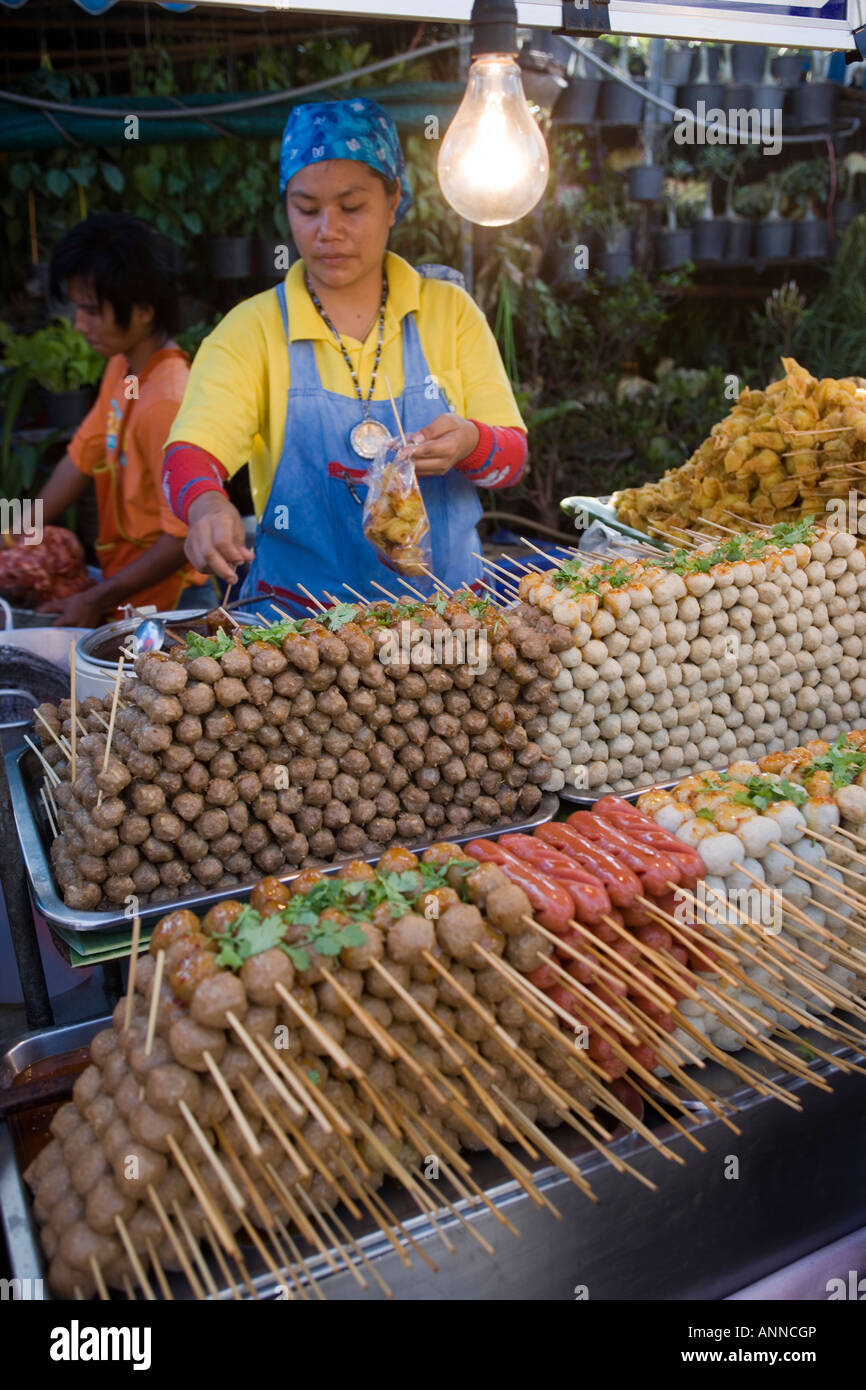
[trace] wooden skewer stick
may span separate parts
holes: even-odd
[[[44,805],[48,819],[52,834],[56,839],[59,833],[51,807],[49,797],[46,793],[44,784],[40,789],[40,796]]]
[[[124,1014],[124,1031],[128,1031],[130,1027],[137,969],[137,964],[140,942],[141,920],[137,914],[133,920],[133,924],[130,951],[130,959],[127,990]]]
[[[302,584],[298,581],[297,587],[305,596],[309,598],[314,608],[322,612],[326,612],[326,606],[319,600]]]
[[[164,1269],[150,1237],[146,1237],[145,1242],[149,1258],[163,1297],[167,1301],[174,1301],[174,1297],[167,1279]]]
[[[232,1180],[218,1154],[209,1141],[186,1101],[180,1100],[179,1109],[204,1156],[210,1164],[229,1201],[239,1214],[244,1207],[246,1202]]]
[[[405,448],[407,442],[403,427],[396,404],[387,373],[384,377],[385,383],[391,403],[400,437]]]
[[[433,582],[435,586],[447,595],[453,595],[454,591],[442,581],[431,571],[423,566],[419,566],[422,570]]]
[[[124,661],[124,654],[119,657],[109,718],[108,730],[102,768],[103,774],[107,771],[110,755],[121,684]],[[97,806],[101,805],[103,793],[100,788],[97,800]]]
[[[271,1131],[290,1160],[298,1170],[300,1176],[306,1179],[312,1176],[312,1172],[276,1120],[273,1114],[252,1086],[246,1077],[242,1077],[241,1081],[247,1095],[261,1115],[266,1125]],[[265,1224],[270,1224],[269,1219]]]
[[[272,1045],[267,1051],[268,1058],[276,1066],[292,1091],[298,1098],[301,1108],[305,1107],[311,1117],[329,1134],[336,1132],[342,1134],[344,1139],[351,1135],[351,1128],[340,1116],[303,1069],[290,1066],[291,1058],[283,1057],[281,1050]]]
[[[244,1139],[251,1154],[260,1158],[262,1151],[261,1146],[234,1094],[219,1069],[211,1053],[205,1050],[203,1056],[211,1076],[227,1105]]]
[[[345,1051],[288,992],[279,982],[276,987],[285,1005],[306,1028],[334,1061],[354,1078],[357,1079],[363,1075],[362,1070]]]
[[[61,779],[55,771],[53,767],[47,761],[41,752],[28,735],[24,735],[24,741],[36,755],[50,781],[54,785],[59,785]]]
[[[153,977],[145,1045],[145,1055],[149,1056],[152,1049],[156,1023],[156,1019],[160,1001],[161,985],[165,962],[165,950],[160,950],[157,955],[156,965]]]
[[[150,1201],[163,1228],[193,1293],[197,1300],[203,1300],[205,1296],[204,1290],[190,1264],[185,1251],[169,1219],[159,1195],[151,1183],[147,1190]]]
[[[135,1272],[137,1279],[147,1301],[156,1301],[156,1297],[142,1265],[138,1254],[131,1240],[128,1230],[120,1215],[116,1212],[114,1220],[115,1227],[121,1239],[127,1256]]]
[[[366,607],[370,606],[371,600],[362,595],[355,589],[347,583],[342,583],[342,587],[346,589],[351,595],[357,599]]]
[[[204,1286],[202,1297],[206,1297],[204,1290],[214,1298],[218,1297],[218,1289],[205,1259],[199,1243],[190,1227],[186,1216],[177,1199],[173,1199],[172,1206],[172,1211],[196,1263]],[[218,1240],[214,1237],[212,1245],[219,1244]],[[211,1224],[210,1231],[214,1230]]]
[[[35,718],[39,720],[48,732],[51,737],[58,746],[66,759],[70,759],[72,750],[66,739],[58,735],[39,710],[34,708],[33,713]],[[74,722],[72,728],[74,736]],[[75,775],[73,771],[72,781]]]
[[[291,1136],[293,1142],[303,1154],[311,1170],[315,1170],[328,1183],[334,1186],[339,1195],[340,1201],[344,1203],[354,1219],[360,1221],[363,1216],[350,1196],[343,1190],[321,1156],[304,1136],[303,1132],[292,1123],[279,1106],[275,1104],[274,1110],[280,1121],[285,1127],[286,1133]],[[397,1128],[397,1136],[402,1140],[402,1134]]]
[[[229,1023],[240,1039],[242,1044],[251,1055],[286,1105],[290,1113],[297,1118],[305,1117],[306,1112],[291,1095],[280,1077],[264,1055],[262,1050],[233,1013],[229,1011],[226,1016]]]
[[[196,1197],[203,1212],[214,1228],[225,1249],[233,1254],[238,1253],[236,1243],[220,1212],[214,1203],[207,1189],[197,1175],[191,1162],[181,1150],[173,1135],[168,1135],[167,1140],[173,1156]]]
[[[450,1162],[446,1162],[440,1155],[440,1166],[454,1187],[465,1195],[467,1201],[475,1205],[480,1203],[486,1206],[490,1213],[518,1239],[522,1238],[521,1233],[490,1199],[487,1194],[471,1177],[471,1173],[459,1175],[457,1170],[462,1161],[457,1151],[432,1128],[422,1113],[411,1115],[411,1122],[420,1127],[428,1137],[428,1147],[432,1143],[438,1146],[445,1154]],[[397,1103],[403,1113],[407,1113],[404,1102],[398,1096]]]
[[[98,1261],[95,1256],[91,1255],[89,1262],[99,1297],[101,1301],[110,1301],[110,1297],[101,1268]]]
[[[435,1042],[455,1065],[460,1066],[463,1060],[448,1043],[444,1031],[435,1016],[427,1012],[401,984],[394,976],[390,975],[378,961],[372,960],[372,967],[380,977],[385,979],[416,1017]]]
[[[400,600],[393,592],[374,580],[370,580],[370,585],[386,596],[390,600],[395,604],[399,604]]]
[[[128,1301],[137,1301],[137,1297],[128,1274],[124,1273],[122,1276],[122,1283]]]

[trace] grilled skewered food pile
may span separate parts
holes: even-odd
[[[251,1246],[293,1288],[292,1266],[310,1275],[295,1240],[320,1250],[350,1237],[335,1208],[373,1214],[384,1229],[397,1224],[381,1184],[395,1179],[432,1222],[444,1189],[425,1190],[421,1162],[434,1153],[454,1191],[484,1201],[458,1151],[489,1148],[533,1201],[540,1197],[522,1151],[551,1160],[591,1196],[587,1181],[546,1130],[565,1121],[598,1150],[606,1135],[589,1112],[598,1105],[629,1122],[623,1100],[640,1095],[685,1116],[688,1106],[665,1076],[718,1110],[720,1103],[682,1069],[690,1060],[748,1045],[807,1081],[814,1079],[789,1044],[804,1021],[832,1039],[841,1035],[825,1020],[835,1007],[850,1005],[865,973],[862,953],[806,897],[795,877],[775,878],[773,834],[791,853],[807,848],[803,833],[833,826],[824,801],[794,806],[779,779],[732,767],[726,786],[769,797],[769,815],[692,778],[679,797],[643,798],[650,816],[614,797],[560,825],[473,845],[471,854],[442,843],[416,856],[395,846],[376,867],[354,861],[332,878],[307,869],[288,885],[266,878],[254,888],[250,904],[221,901],[201,919],[181,908],[162,918],[136,973],[137,994],[117,1004],[112,1027],[93,1038],[90,1064],[52,1122],[53,1140],[27,1170],[54,1294],[71,1298],[165,1279],[165,1270],[183,1269],[193,1288],[204,1263],[199,1241],[222,1262],[223,1278],[251,1284],[240,1246]],[[784,934],[767,936],[745,911],[733,926],[710,914],[693,922],[678,910],[703,887],[698,875],[710,867],[724,898],[741,858],[762,867],[783,898]],[[783,1086],[763,1078],[743,1059],[729,1065],[764,1092],[789,1099]],[[862,1047],[864,1033],[847,1023],[844,1037]]]
[[[548,787],[622,791],[727,763],[735,756],[755,760],[774,750],[793,748],[811,731],[833,741],[844,728],[863,727],[866,694],[866,553],[855,535],[802,522],[674,553],[666,559],[584,565],[576,559],[549,573],[523,576],[517,615],[541,631],[571,629],[571,644],[557,649],[563,669],[552,682],[558,705],[538,743],[554,764]]]
[[[734,408],[683,466],[668,471],[660,481],[615,493],[612,500],[620,520],[644,532],[685,539],[684,528],[711,533],[711,522],[729,529],[737,517],[766,524],[824,515],[829,501],[847,498],[850,490],[860,491],[857,465],[866,460],[866,383],[860,378],[816,380],[792,358],[782,358],[786,376],[761,390],[743,389]]]
[[[187,647],[137,659],[137,680],[126,681],[107,758],[109,697],[83,701],[75,782],[70,783],[70,754],[37,722],[45,756],[61,780],[54,790],[61,820],[51,855],[67,906],[85,910],[124,902],[130,894],[160,902],[185,890],[231,887],[246,878],[357,855],[375,855],[391,842],[420,843],[442,833],[470,832],[536,810],[551,769],[535,739],[555,706],[551,683],[562,667],[554,649],[570,640],[567,632],[540,633],[516,617],[468,594],[413,604],[341,605],[311,619],[187,640]],[[39,711],[67,748],[71,738],[71,710],[67,703]]]

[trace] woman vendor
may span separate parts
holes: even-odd
[[[277,288],[244,301],[227,314],[200,348],[166,448],[164,486],[176,516],[189,525],[185,554],[194,566],[231,580],[243,561],[253,561],[243,592],[245,599],[274,590],[300,610],[310,607],[298,584],[318,596],[330,593],[345,599],[344,583],[367,593],[370,580],[389,578],[361,527],[366,472],[380,445],[399,432],[387,387],[391,385],[404,434],[423,437],[413,456],[431,527],[432,569],[449,587],[479,579],[478,487],[503,487],[518,482],[526,459],[526,434],[491,329],[470,296],[453,282],[423,276],[387,248],[389,230],[404,216],[412,200],[396,127],[381,106],[366,99],[296,106],[282,138],[280,176],[291,232],[301,257]],[[258,525],[254,553],[246,549],[243,523],[225,493],[224,482],[248,461]],[[422,577],[412,584],[429,592],[431,582]]]

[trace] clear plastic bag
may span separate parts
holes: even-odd
[[[382,447],[371,464],[367,476],[368,489],[364,505],[362,523],[365,536],[374,548],[381,562],[389,568],[405,575],[422,575],[431,568],[432,558],[429,521],[412,460],[416,443],[411,440],[404,445],[400,440],[392,440]]]

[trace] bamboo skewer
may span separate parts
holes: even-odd
[[[196,1299],[203,1300],[205,1296],[204,1290],[170,1221],[160,1198],[154,1187],[150,1184],[147,1190],[148,1196],[192,1291]]]
[[[191,1229],[185,1214],[178,1201],[174,1199],[172,1203],[172,1211],[197,1266],[204,1287],[202,1298],[206,1296],[204,1290],[214,1298],[218,1297],[218,1289],[205,1259],[199,1243]],[[215,1240],[212,1242],[215,1246],[219,1241]]]
[[[241,1212],[245,1205],[244,1199],[229,1175],[217,1152],[210,1143],[186,1101],[180,1100],[179,1109],[204,1156],[210,1164],[218,1180],[230,1202],[237,1212]]]
[[[125,656],[121,653],[118,662],[112,701],[109,717],[108,731],[102,767],[103,774],[107,771],[109,761],[119,697]],[[100,789],[96,805],[101,805],[103,791]]]
[[[40,789],[40,797],[45,808],[52,834],[56,839],[59,833],[55,818],[51,808],[51,804],[44,785]]]
[[[167,1139],[172,1155],[194,1193],[203,1212],[213,1227],[224,1248],[233,1254],[239,1253],[233,1237],[208,1192],[197,1175],[191,1162],[181,1150],[173,1135],[168,1135]]]
[[[130,949],[130,958],[127,989],[124,1014],[124,1031],[128,1032],[131,1022],[140,939],[141,923],[140,917],[136,915],[133,920],[133,925]]]
[[[203,1056],[211,1076],[227,1105],[244,1139],[251,1154],[256,1157],[260,1157],[262,1152],[261,1147],[257,1138],[250,1126],[247,1118],[237,1101],[210,1052],[204,1051]]]
[[[89,1262],[99,1297],[101,1301],[110,1301],[110,1297],[100,1265],[95,1256],[91,1255]]]
[[[323,612],[327,611],[325,605],[319,600],[302,584],[298,581],[297,587],[306,597],[310,599],[314,609]]]
[[[49,780],[54,785],[59,785],[61,779],[57,774],[52,766],[47,761],[41,752],[28,735],[24,735],[24,741],[36,755],[44,770]]]
[[[70,768],[72,781],[76,781],[77,771],[77,709],[76,686],[77,673],[76,658],[76,642],[74,638],[70,644],[70,699],[71,721],[71,759]]]
[[[72,753],[71,747],[64,737],[59,736],[45,718],[40,713],[38,709],[34,708],[33,713],[34,717],[38,719],[45,728],[50,736],[60,749],[64,756],[67,760],[71,759]],[[73,771],[71,780],[75,780],[75,775]],[[72,727],[74,735],[74,722]]]
[[[290,1113],[300,1119],[306,1112],[290,1094],[281,1078],[274,1070],[258,1045],[233,1013],[229,1011],[226,1016],[229,1023],[238,1036],[242,1044],[288,1107]]]
[[[152,1049],[155,1031],[157,1014],[160,1002],[161,986],[165,963],[165,950],[160,950],[157,955],[156,965],[152,982],[145,1046],[145,1055],[149,1056]]]
[[[167,1301],[174,1301],[174,1296],[168,1283],[164,1269],[150,1237],[146,1237],[145,1242],[151,1266],[156,1276],[163,1299]]]
[[[115,1227],[119,1235],[127,1256],[135,1272],[137,1279],[147,1301],[156,1301],[156,1297],[140,1261],[139,1255],[132,1242],[128,1230],[120,1215],[116,1213],[114,1219]]]

